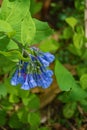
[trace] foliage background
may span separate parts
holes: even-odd
[[[84,20],[85,2],[84,0],[65,0],[61,1],[53,0],[47,0],[42,1],[42,0],[37,1],[33,0],[30,1],[30,10],[26,19],[22,23],[22,28],[21,39],[20,36],[20,22],[25,16],[29,8],[29,5],[23,0],[22,6],[14,4],[11,11],[6,8],[5,3],[2,10],[2,14],[0,14],[0,74],[0,129],[3,130],[21,130],[19,129],[26,130],[58,130],[62,129],[67,130],[87,130],[87,46],[86,44],[87,40],[85,36],[85,24]],[[23,57],[19,50],[19,46],[15,44],[13,38],[15,38],[21,42],[22,40],[23,46],[28,46],[27,42],[31,43],[30,46],[33,45],[39,47],[42,51],[47,52],[52,52],[55,56],[55,62],[50,66],[54,71],[54,81],[52,85],[48,89],[44,90],[40,88],[36,88],[29,91],[20,90],[20,86],[14,87],[10,86],[10,79],[15,69],[16,62],[20,59],[27,61],[28,59]],[[47,23],[38,21],[37,19],[48,22],[51,27],[49,27]],[[14,0],[8,0],[13,4]],[[53,32],[51,28],[55,29]],[[13,31],[16,30],[16,33]],[[9,12],[10,14],[8,18]],[[28,2],[28,0],[25,1]]]

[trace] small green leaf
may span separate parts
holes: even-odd
[[[65,68],[64,67],[58,60],[56,60],[55,71],[56,78],[59,86],[61,90],[68,91],[74,87],[78,86],[76,84],[76,82],[73,77],[71,73]]]
[[[26,123],[28,122],[28,111],[26,111],[25,107],[21,107],[18,111],[17,113],[18,117],[21,122]]]
[[[73,37],[73,42],[75,46],[77,49],[81,49],[83,45],[84,41],[83,43],[83,38],[82,34],[76,33],[75,33]]]
[[[46,22],[43,22],[36,19],[34,19],[35,24],[36,28],[36,33],[33,43],[32,41],[32,45],[34,43],[38,43],[52,34],[53,34],[53,31]]]
[[[31,126],[38,127],[40,123],[40,115],[37,113],[29,113],[28,116],[28,122],[29,122]]]
[[[63,108],[63,114],[65,118],[69,119],[74,115],[76,108],[77,105],[76,102],[70,102],[72,103],[67,103]]]
[[[10,94],[9,98],[9,102],[14,103],[18,103],[19,101],[19,99],[16,95]]]
[[[1,126],[5,125],[6,121],[6,112],[2,110],[0,110],[0,126]]]
[[[34,38],[36,30],[34,21],[33,20],[29,12],[23,21],[22,20],[21,27],[21,40],[24,46],[25,45],[28,43],[30,44]]]
[[[28,103],[28,107],[31,111],[33,109],[34,110],[39,108],[40,106],[40,101],[38,97],[34,94],[30,94]]]
[[[9,80],[7,78],[4,83],[8,93],[14,95],[18,95],[18,91],[17,87],[15,87],[11,85]]]
[[[3,51],[7,51],[7,47],[9,43],[10,39],[6,36],[5,35],[2,39],[0,36],[0,50]]]
[[[14,114],[10,117],[9,124],[9,126],[12,128],[22,128],[23,127],[22,122],[21,123],[16,113],[12,113]]]
[[[80,79],[80,83],[83,89],[87,89],[87,74],[83,74]]]
[[[19,62],[19,60],[29,61],[29,58],[24,58],[20,52],[16,50],[11,50],[13,51],[3,52],[5,51],[0,51],[0,54],[4,55],[6,57],[10,60],[14,62]]]
[[[72,28],[68,27],[64,29],[63,34],[61,37],[64,39],[68,39],[72,38],[73,33]]]
[[[76,18],[73,17],[69,17],[64,20],[70,25],[68,26],[71,26],[74,30],[75,25],[76,27],[77,22],[78,22]]]
[[[7,90],[4,84],[0,83],[0,98],[1,96],[5,97],[7,94]]]
[[[43,4],[41,4],[43,3],[38,1],[37,3],[36,0],[30,0],[30,11],[32,15],[32,16],[37,13],[41,10]]]
[[[81,106],[86,113],[87,111],[87,100],[85,99],[83,100],[81,100],[80,103]]]

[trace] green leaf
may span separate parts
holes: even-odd
[[[11,61],[7,58],[4,56],[0,54],[0,61],[3,61],[1,62],[0,63],[0,74],[5,74],[11,71],[13,67],[14,67],[16,63]]]
[[[55,52],[60,46],[58,42],[52,38],[47,38],[49,39],[44,39],[46,40],[42,41],[39,47],[42,51],[47,52]]]
[[[78,84],[76,87],[72,88],[73,89],[67,92],[65,92],[59,95],[58,98],[60,100],[63,102],[68,103],[66,102],[70,102],[73,101],[71,102],[76,101],[80,101],[80,103],[83,99],[87,98],[87,92],[82,89]]]
[[[64,20],[69,24],[70,28],[71,26],[74,30],[75,25],[76,27],[77,22],[78,22],[76,18],[72,17],[69,17]]]
[[[75,33],[73,37],[73,42],[75,46],[77,49],[81,49],[83,45],[83,38],[82,34],[76,33]]]
[[[87,89],[87,74],[83,74],[80,79],[80,83],[83,89]]]
[[[36,14],[37,13],[41,10],[42,6],[42,2],[38,2],[40,1],[36,2],[36,0],[30,0],[30,4],[31,2],[30,7],[30,11],[32,15]]]
[[[21,122],[26,123],[28,122],[28,111],[25,110],[25,107],[21,107],[18,111],[17,113],[18,117]]]
[[[18,103],[19,101],[19,99],[16,95],[10,94],[9,98],[9,102],[14,103]]]
[[[61,37],[64,39],[68,39],[72,38],[73,33],[72,28],[68,27],[64,29],[63,34]]]
[[[13,2],[10,2],[9,6],[10,10],[10,12],[6,19],[6,21],[8,21],[11,25],[15,27],[15,26],[21,22],[27,14],[29,12],[30,0],[26,0],[26,3],[25,0],[19,0],[21,1],[17,0]],[[8,5],[7,4],[7,6],[8,6]]]
[[[81,56],[82,54],[81,49],[77,49],[74,44],[70,43],[72,44],[69,44],[68,49],[71,53],[77,56]]]
[[[24,46],[25,45],[28,43],[31,43],[34,38],[36,30],[34,21],[33,20],[29,12],[23,21],[22,20],[21,27],[21,40]]]
[[[53,34],[53,31],[46,22],[43,22],[36,19],[34,19],[35,24],[36,28],[36,34],[33,42],[32,43],[32,44],[37,43],[38,43],[44,39],[45,39],[52,34]]]
[[[70,119],[74,114],[77,106],[76,102],[70,102],[72,103],[67,103],[63,108],[63,114],[65,118]]]
[[[25,97],[27,100],[30,93],[30,91],[28,90],[19,89],[21,88],[19,86],[18,90],[18,94],[20,97],[20,98],[24,99]]]
[[[0,20],[0,32],[4,34],[4,33],[8,35],[10,37],[12,37],[14,34],[15,33],[13,29],[9,23],[3,20]]]
[[[31,126],[33,126],[37,128],[39,126],[40,122],[40,115],[37,113],[29,113],[28,116],[28,122],[29,122]]]
[[[0,126],[1,126],[5,125],[6,121],[6,112],[2,110],[0,110]]]
[[[13,51],[3,52],[5,51],[0,51],[0,54],[4,55],[6,57],[10,60],[14,62],[19,62],[19,60],[29,61],[29,58],[24,58],[20,52],[16,50],[11,50]]]
[[[4,84],[2,83],[0,83],[0,98],[1,96],[5,97],[7,94],[7,90]]]
[[[81,100],[80,103],[81,106],[86,113],[87,111],[87,100],[85,99],[83,100]]]
[[[68,91],[72,88],[77,86],[76,83],[76,82],[73,77],[71,73],[65,68],[64,67],[58,60],[56,60],[55,71],[56,78],[59,86],[61,90]]]
[[[15,31],[15,35],[14,38],[20,42],[21,42],[21,23],[29,11],[30,4],[30,0],[26,0],[26,3],[25,0],[19,0],[11,2],[8,1],[10,0],[4,0],[2,5],[1,10],[2,19],[4,19],[12,26]]]
[[[3,51],[7,51],[7,47],[9,43],[10,39],[6,36],[5,36],[1,38],[0,36],[0,50]]]
[[[30,94],[28,103],[28,107],[31,111],[33,109],[34,110],[39,108],[40,106],[40,101],[38,97],[34,94]]]
[[[9,14],[11,9],[9,8],[9,4],[10,4],[9,0],[3,0],[1,8],[1,14],[0,14],[2,19],[6,20],[6,18],[7,18]]]
[[[8,93],[14,95],[18,95],[18,91],[17,87],[15,87],[11,85],[9,80],[7,78],[4,83],[4,84],[6,88]]]
[[[16,50],[20,48],[18,46],[14,41],[10,40],[6,47],[6,50],[9,50],[7,51],[12,50]]]
[[[12,113],[14,114],[10,117],[9,124],[9,126],[12,128],[22,128],[23,126],[22,121],[21,123],[16,113]]]

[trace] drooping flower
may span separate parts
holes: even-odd
[[[33,78],[32,74],[27,74],[26,79],[24,83],[21,88],[25,90],[28,90],[37,86],[37,85],[34,79]]]
[[[55,57],[51,54],[47,52],[48,53],[45,53],[41,52],[38,48],[32,47],[31,50],[32,50],[32,54],[29,54],[30,59],[29,62],[20,61],[18,64],[18,67],[11,80],[11,84],[15,86],[19,84],[23,85],[21,87],[21,89],[28,90],[37,86],[40,87],[44,88],[48,88],[51,84],[53,80],[52,78],[53,72],[53,71],[47,68],[54,59]]]
[[[17,70],[16,71],[13,76],[11,80],[11,84],[14,86],[18,85],[19,84],[23,84],[24,82],[24,78],[21,72],[22,71]]]

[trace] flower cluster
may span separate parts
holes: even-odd
[[[52,78],[53,72],[53,71],[47,68],[54,59],[55,58],[52,54],[48,53],[44,53],[38,49],[34,47],[30,48],[33,53],[31,54],[29,54],[30,59],[29,62],[20,61],[18,64],[18,68],[17,69],[13,75],[11,81],[11,85],[17,86],[16,85],[20,84],[22,85],[21,88],[25,90],[30,90],[28,89],[35,88],[37,86],[39,86],[43,88],[48,88],[51,84],[53,80]]]

